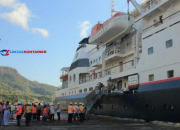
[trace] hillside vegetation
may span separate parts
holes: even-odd
[[[6,101],[8,101],[7,100],[16,102],[19,101],[25,102],[26,101],[33,101],[38,100],[42,101],[47,102],[52,100],[54,96],[54,93],[56,89],[55,87],[50,85],[39,83],[35,81],[31,81],[19,74],[17,70],[9,67],[1,66],[0,67],[0,99]]]

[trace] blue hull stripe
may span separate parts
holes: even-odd
[[[56,97],[55,100],[62,100],[71,99],[82,98],[86,97],[89,93],[84,93],[80,94],[74,95],[59,97]]]
[[[138,89],[138,92],[149,91],[153,91],[165,89],[180,88],[180,80],[173,80],[175,81],[170,81],[158,83],[144,85],[140,85]]]

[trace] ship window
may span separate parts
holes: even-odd
[[[78,93],[82,93],[82,89],[78,91],[80,92]]]
[[[74,73],[73,80],[75,83],[76,78],[75,74]]]
[[[173,42],[172,39],[167,41],[166,42],[166,48],[169,48],[173,46]]]
[[[73,90],[72,93],[73,95]]]
[[[71,83],[71,75],[69,78],[69,82]]]
[[[75,93],[76,95],[76,90]]]
[[[75,59],[77,59],[78,55],[78,53],[76,53],[76,55]]]
[[[88,91],[93,91],[93,87],[92,87],[88,89],[90,90]]]
[[[92,60],[91,63],[92,65]]]
[[[149,56],[151,54],[153,54],[153,47],[149,47],[151,48],[148,48],[148,52]]]
[[[154,74],[150,74],[152,75],[149,75],[149,81],[154,81]]]
[[[98,62],[98,59],[96,59],[96,62]]]
[[[99,57],[99,62],[101,59],[101,57]]]
[[[167,72],[168,78],[170,78],[174,77],[174,70],[171,70]]]
[[[83,90],[85,91],[83,92],[87,92],[87,88]]]

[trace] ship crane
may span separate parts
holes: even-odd
[[[131,1],[131,2],[141,15],[143,13],[143,9],[141,7],[136,1],[136,0],[127,0],[127,1],[129,5],[129,1]]]

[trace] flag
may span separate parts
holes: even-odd
[[[130,0],[127,0],[127,2],[128,4]]]

